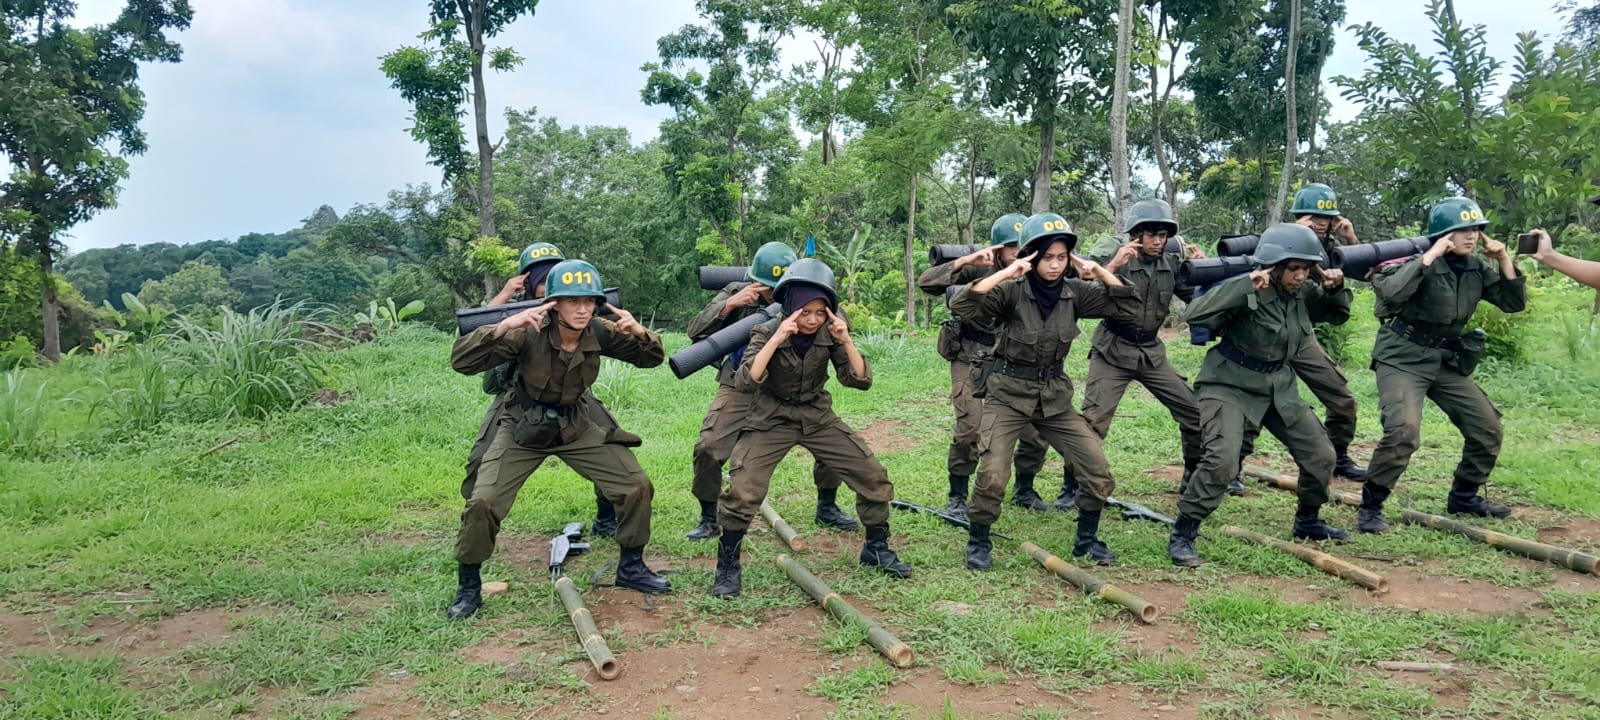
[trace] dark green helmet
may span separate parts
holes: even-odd
[[[1309,215],[1326,216],[1332,217],[1341,215],[1337,196],[1331,187],[1320,183],[1310,183],[1301,188],[1294,197],[1290,213],[1295,216]]]
[[[565,260],[552,267],[546,278],[546,287],[545,300],[552,300],[563,297],[595,297],[604,303],[605,294],[599,272],[589,263],[582,260]]]
[[[1462,229],[1487,226],[1488,222],[1479,205],[1470,199],[1462,197],[1450,197],[1437,201],[1430,210],[1427,234],[1430,239],[1437,239],[1451,232]]]
[[[813,258],[802,258],[791,264],[776,285],[773,296],[776,302],[783,303],[788,292],[795,286],[804,285],[814,286],[821,289],[827,297],[830,307],[838,307],[837,296],[834,286],[834,271],[823,261]]]
[[[1270,227],[1262,233],[1253,258],[1256,266],[1269,267],[1291,260],[1303,260],[1318,264],[1323,260],[1322,247],[1314,232],[1308,227],[1293,223],[1280,223]]]
[[[539,242],[527,246],[521,253],[519,257],[517,274],[524,274],[534,265],[546,262],[559,262],[565,260],[564,256],[557,247],[549,243]]]
[[[1131,235],[1139,225],[1146,224],[1165,226],[1169,236],[1177,235],[1179,227],[1171,207],[1166,201],[1158,199],[1138,201],[1131,207],[1126,220],[1124,232]]]
[[[1021,230],[1027,217],[1019,213],[1010,213],[995,220],[990,231],[991,246],[1019,245],[1021,240]]]
[[[1065,242],[1069,253],[1075,248],[1078,238],[1067,221],[1058,214],[1047,212],[1043,212],[1031,216],[1026,219],[1021,230],[1024,254],[1031,251],[1041,252],[1057,240]]]
[[[758,249],[749,270],[750,279],[770,287],[776,287],[787,270],[797,259],[795,251],[789,246],[780,242],[768,242]]]

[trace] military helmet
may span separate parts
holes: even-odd
[[[1043,252],[1052,242],[1061,241],[1066,243],[1069,253],[1075,248],[1078,238],[1067,221],[1060,215],[1048,212],[1043,212],[1031,216],[1026,219],[1021,230],[1022,246],[1022,254],[1032,251]]]
[[[834,271],[823,261],[813,258],[801,258],[790,265],[775,285],[774,300],[782,304],[790,288],[800,285],[810,285],[821,289],[825,294],[831,307],[837,307],[838,303],[836,290],[834,288]]]
[[[1131,234],[1139,225],[1148,224],[1165,226],[1169,237],[1178,235],[1179,227],[1171,207],[1166,201],[1158,199],[1150,199],[1135,203],[1130,209],[1125,224],[1124,232]]]
[[[1429,238],[1435,240],[1454,231],[1467,228],[1483,228],[1489,223],[1479,205],[1470,199],[1462,197],[1450,197],[1437,201],[1430,210],[1427,234]]]
[[[552,244],[543,242],[537,242],[526,247],[519,256],[517,275],[525,274],[531,266],[546,262],[559,262],[565,260],[564,256],[558,248]]]
[[[1020,245],[1021,231],[1027,217],[1019,213],[1011,213],[1001,217],[994,221],[990,233],[991,246]]]
[[[1301,188],[1294,197],[1290,213],[1295,216],[1312,215],[1334,217],[1342,215],[1339,209],[1338,197],[1331,187],[1321,183],[1310,183]]]
[[[593,265],[584,260],[564,260],[552,267],[545,280],[546,286],[545,300],[552,300],[564,297],[580,298],[585,297],[598,298],[603,305],[605,296],[600,275]]]
[[[1269,267],[1291,260],[1303,260],[1318,264],[1323,260],[1322,247],[1314,232],[1310,228],[1294,223],[1281,223],[1272,226],[1262,232],[1253,259],[1256,266]]]
[[[787,270],[798,259],[795,251],[783,242],[769,242],[758,248],[748,272],[751,279],[770,287],[776,287]]]

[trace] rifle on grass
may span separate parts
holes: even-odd
[[[919,512],[937,517],[949,524],[968,529],[972,528],[970,521],[964,518],[946,513],[940,510],[896,499],[890,502],[891,506],[899,509]],[[991,531],[991,536],[1012,541],[1010,536],[997,532]]]

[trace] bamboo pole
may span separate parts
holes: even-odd
[[[1230,525],[1222,527],[1221,534],[1275,548],[1292,555],[1320,570],[1381,593],[1388,592],[1389,582],[1383,576],[1355,565],[1329,554],[1304,546],[1274,538],[1235,526]]]
[[[908,667],[915,660],[913,650],[874,620],[862,613],[830,588],[819,578],[786,554],[776,556],[776,562],[788,575],[790,579],[839,621],[843,623],[852,623],[866,630],[868,643],[897,667]]]
[[[1401,520],[1406,523],[1459,534],[1473,540],[1519,555],[1560,565],[1578,572],[1600,575],[1600,558],[1583,552],[1557,547],[1481,528],[1444,517],[1422,513],[1409,509],[1402,511]]]
[[[1297,478],[1256,467],[1245,467],[1243,471],[1244,475],[1261,480],[1271,487],[1291,492],[1298,492]],[[1350,506],[1359,507],[1361,503],[1361,497],[1355,493],[1333,492],[1330,485],[1330,496],[1342,503]]]
[[[556,579],[554,583],[556,592],[569,612],[570,619],[576,631],[581,644],[601,679],[609,681],[617,678],[620,674],[620,668],[617,661],[597,629],[592,615],[585,605],[576,587],[570,578],[564,576]]]
[[[797,552],[804,550],[804,540],[777,512],[767,501],[763,500],[759,509],[762,516],[789,549]]]
[[[1031,542],[1024,541],[1021,545],[1022,550],[1045,568],[1089,595],[1098,597],[1122,606],[1142,622],[1151,623],[1159,616],[1159,608],[1127,591],[1110,584],[1102,578],[1073,566]]]

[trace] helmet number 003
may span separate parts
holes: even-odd
[[[592,273],[583,271],[577,272],[564,272],[561,277],[561,281],[566,284],[579,283],[590,283],[594,282]]]
[[[534,249],[528,254],[532,258],[546,257],[558,255],[558,251],[554,247],[550,248],[540,248]]]
[[[1467,221],[1480,220],[1484,218],[1482,211],[1478,209],[1471,209],[1467,210],[1462,210],[1459,214],[1460,219],[1463,221]]]
[[[1067,223],[1063,220],[1055,220],[1053,221],[1047,221],[1043,222],[1043,229],[1047,231],[1065,231],[1067,228]]]

